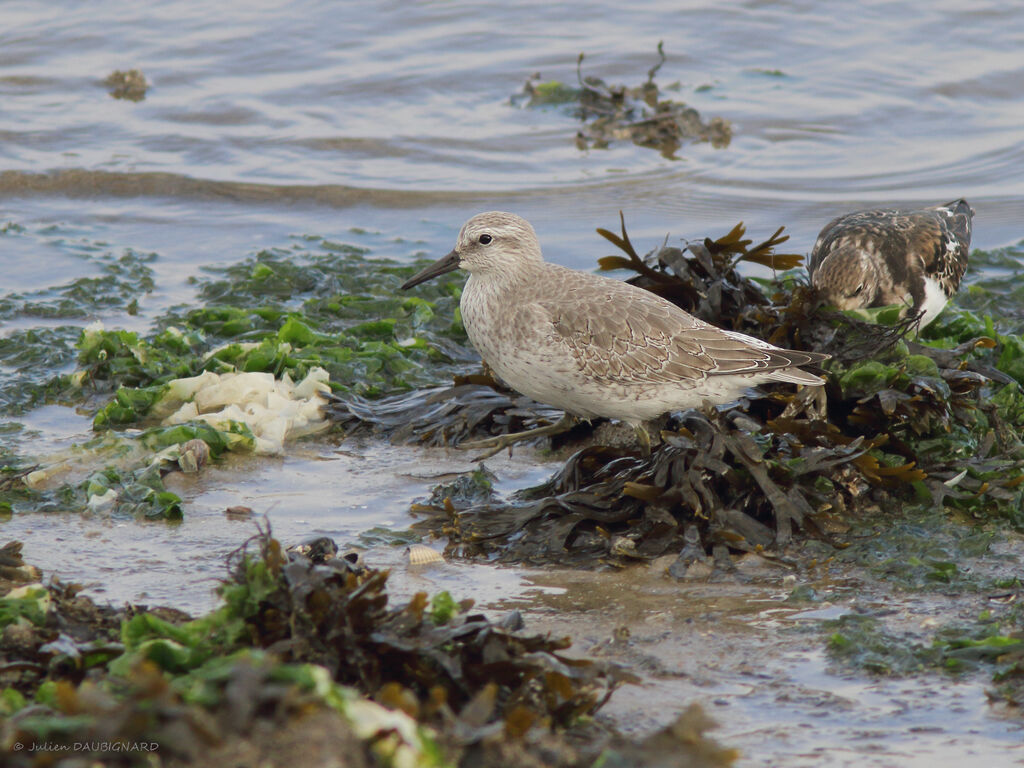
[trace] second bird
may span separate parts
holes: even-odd
[[[967,266],[974,212],[964,199],[919,210],[865,210],[843,215],[831,221],[822,229],[813,248],[808,267],[811,284],[826,302],[842,310],[900,305],[920,316],[918,327],[922,328],[934,320],[958,289]]]

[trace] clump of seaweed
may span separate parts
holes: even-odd
[[[474,701],[483,726],[514,711],[532,723],[545,719],[556,725],[568,726],[582,715],[592,713],[607,699],[617,682],[610,668],[562,656],[559,652],[568,646],[568,640],[515,634],[472,611],[472,600],[457,605],[449,599],[431,601],[425,593],[418,593],[405,607],[388,608],[386,590],[387,572],[370,569],[354,570],[348,561],[329,560],[319,567],[301,558],[285,559],[275,541],[263,539],[261,557],[272,575],[278,578],[246,620],[248,639],[260,647],[277,649],[284,660],[317,663],[327,668],[335,680],[398,702],[411,694],[431,718],[453,717]],[[250,564],[243,556],[236,568],[235,583],[244,583]]]
[[[194,762],[203,754],[243,749],[260,754],[262,766],[291,764],[273,757],[266,737],[287,741],[307,732],[311,716],[321,729],[339,734],[335,748],[346,747],[353,765],[437,765],[586,766],[632,754],[640,765],[676,750],[694,754],[696,766],[726,766],[736,755],[704,736],[712,723],[693,707],[667,730],[641,743],[616,735],[589,718],[628,675],[607,664],[566,656],[569,640],[526,634],[516,612],[495,622],[472,610],[472,601],[457,603],[446,593],[417,595],[405,606],[388,607],[387,572],[366,568],[322,545],[314,560],[262,533],[253,539],[258,555],[241,548],[231,559],[231,575],[221,588],[222,607],[198,619],[167,609],[101,607],[79,594],[80,587],[52,581],[46,586],[25,570],[17,543],[0,549],[0,559],[19,575],[12,589],[0,583],[0,742],[11,766],[30,766],[38,752],[63,752],[78,744],[77,758],[101,758],[109,765],[130,765],[154,751],[163,761]]]
[[[115,70],[105,78],[104,83],[112,97],[116,99],[125,99],[136,102],[144,100],[149,86],[144,74],[139,69],[132,69],[124,71]]]
[[[432,388],[375,400],[358,397],[335,397],[330,409],[331,417],[352,435],[367,431],[379,431],[387,433],[393,443],[417,443],[427,446],[456,445],[471,438],[512,433],[556,422],[563,414],[559,410],[536,402],[509,389],[499,381],[486,374],[473,374],[466,376],[456,375],[451,386]]]
[[[714,148],[726,148],[732,139],[732,125],[719,116],[705,122],[697,110],[681,102],[666,98],[653,79],[666,60],[661,41],[657,48],[659,62],[648,71],[647,80],[639,86],[610,85],[594,75],[583,76],[581,69],[585,54],[580,54],[577,61],[577,89],[555,81],[542,82],[539,73],[528,79],[520,96],[513,99],[531,106],[555,104],[575,104],[574,114],[583,124],[576,137],[576,144],[580,149],[608,147],[613,141],[627,139],[640,146],[657,149],[667,159],[677,159],[675,154],[685,141],[710,142]]]
[[[630,282],[659,294],[705,320],[785,346],[829,353],[825,391],[763,386],[761,397],[675,416],[665,424],[661,443],[647,460],[631,447],[599,445],[586,425],[552,443],[577,448],[560,473],[541,487],[521,491],[508,500],[416,505],[421,527],[449,539],[449,554],[526,562],[623,563],[682,552],[695,535],[704,551],[779,550],[808,535],[833,541],[858,517],[899,506],[956,508],[980,518],[1004,517],[1021,526],[1024,497],[1024,402],[1017,365],[1020,338],[999,334],[990,322],[950,310],[929,331],[933,339],[908,341],[909,324],[882,325],[822,308],[804,280],[792,271],[759,283],[738,274],[738,263],[747,261],[791,271],[802,258],[775,251],[787,238],[780,230],[755,245],[740,224],[723,237],[688,243],[685,249],[664,245],[641,257],[622,224],[621,234],[598,230],[626,255],[600,259],[602,269],[627,269],[635,273]],[[439,422],[420,421],[394,434],[398,440],[433,443],[512,431],[538,419],[541,407],[514,396],[453,389],[430,394]],[[359,417],[387,429],[403,422],[402,403],[362,403]],[[487,402],[466,419],[470,403]]]

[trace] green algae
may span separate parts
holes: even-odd
[[[139,311],[139,303],[155,288],[153,264],[158,255],[128,248],[117,251],[108,245],[62,226],[33,231],[12,222],[0,228],[0,236],[17,240],[18,247],[57,250],[62,256],[80,261],[83,270],[95,273],[42,289],[10,293],[0,296],[0,320],[16,326],[0,340],[0,406],[6,414],[15,415],[46,403],[79,401],[79,394],[68,377],[58,375],[76,362],[76,341],[80,339],[83,326],[99,315],[123,314],[132,315]]]
[[[1024,334],[1024,241],[1011,246],[987,251],[976,249],[971,253],[963,284],[956,297],[955,304],[959,309],[969,312],[973,318],[991,317],[999,319],[999,328],[1003,333],[1017,335]],[[940,339],[945,333],[943,329],[947,323],[926,327],[923,336],[932,339]]]
[[[0,321],[18,318],[55,319],[65,320],[74,319],[84,320],[99,313],[119,309],[135,315],[139,300],[155,288],[152,265],[158,256],[153,253],[144,254],[126,248],[119,256],[110,252],[98,253],[87,253],[87,261],[102,274],[95,277],[81,277],[64,284],[41,290],[10,294],[0,297]]]
[[[198,292],[206,307],[175,310],[157,321],[157,330],[144,338],[124,330],[86,332],[78,343],[83,385],[142,390],[118,395],[119,402],[98,414],[96,427],[132,423],[143,418],[167,381],[210,371],[270,372],[279,377],[286,373],[297,382],[316,366],[326,369],[337,392],[374,396],[436,384],[471,354],[464,347],[464,330],[450,320],[460,292],[460,279],[421,288],[414,296],[398,295],[397,286],[417,268],[365,257],[362,249],[336,247],[328,254],[262,252],[240,264],[212,272],[217,276],[202,283]]]
[[[924,671],[927,667],[936,665],[937,656],[928,648],[921,644],[885,631],[879,620],[871,616],[848,614],[836,620],[823,622],[823,630],[828,633],[827,648],[831,657],[853,667],[878,675],[904,675]]]
[[[435,624],[442,625],[451,620],[456,613],[457,604],[448,591],[443,591],[434,595],[431,599],[429,614],[431,621]]]
[[[244,424],[230,423],[226,429],[217,429],[203,422],[190,422],[166,427],[155,427],[126,435],[101,435],[55,459],[47,468],[29,467],[20,470],[16,482],[7,483],[0,493],[10,512],[102,512],[113,517],[179,521],[183,514],[181,498],[165,488],[164,477],[171,472],[196,472],[211,456],[216,457],[228,450],[252,449],[253,437]],[[52,475],[62,479],[70,468],[84,467],[81,479],[69,482],[54,482]]]
[[[396,290],[419,266],[368,258],[366,249],[307,235],[289,248],[268,249],[228,267],[207,270],[194,281],[201,306],[178,306],[156,319],[148,333],[105,327],[98,324],[17,331],[0,341],[0,401],[12,415],[49,402],[94,409],[93,428],[99,432],[113,430],[115,443],[125,427],[150,427],[136,443],[153,451],[193,437],[179,428],[155,427],[149,412],[166,396],[168,382],[209,372],[265,372],[299,381],[315,368],[325,368],[335,391],[373,397],[437,384],[474,358],[456,314],[461,278],[420,287],[410,296]],[[78,283],[0,300],[0,316],[13,319],[46,316],[91,317],[101,310],[131,311],[141,296],[152,289],[152,254],[124,253],[116,256],[99,244],[62,239],[62,246],[106,273],[100,282]],[[180,501],[164,490],[157,471],[121,466],[104,469],[120,500],[115,511],[135,510],[146,517],[180,518]],[[40,493],[6,482],[0,500],[9,509],[84,509],[89,499],[104,492],[89,494],[89,480]],[[204,432],[215,457],[224,449],[251,449],[252,436],[240,441],[230,428]],[[5,475],[15,479],[32,468],[33,459],[8,448],[3,457]],[[107,449],[94,444],[82,448],[95,451],[98,461]]]
[[[53,374],[71,366],[76,358],[75,341],[81,336],[81,328],[74,326],[59,326],[50,328],[18,329],[0,339],[0,409],[8,417],[17,416],[43,404],[64,401],[73,392],[67,379]]]
[[[883,676],[907,676],[939,669],[954,674],[986,670],[996,684],[1002,682],[1017,672],[1017,666],[1024,652],[1024,633],[1021,614],[1017,609],[997,619],[987,612],[978,616],[973,623],[953,622],[936,630],[930,639],[921,636],[920,631],[911,632],[886,629],[883,617],[851,613],[834,620],[822,622],[821,628],[827,637],[827,650],[832,659],[848,667]]]
[[[456,364],[470,357],[460,323],[452,322],[462,283],[458,277],[418,288],[413,296],[399,294],[396,287],[417,268],[392,261],[368,259],[366,249],[309,236],[293,249],[268,249],[229,267],[206,270],[210,276],[195,279],[200,307],[177,307],[158,319],[149,333],[71,325],[17,332],[0,341],[0,363],[25,376],[3,376],[0,393],[11,413],[47,402],[83,402],[96,393],[159,387],[172,379],[195,375],[205,370],[267,371],[299,380],[314,366],[327,369],[337,390],[374,396],[439,383]],[[0,319],[51,318],[84,320],[109,309],[131,310],[145,293],[153,290],[152,254],[102,252],[94,243],[83,256],[107,274],[100,278],[84,278],[64,286],[0,298]],[[122,393],[114,406],[99,419],[98,427],[138,422],[159,390]],[[78,367],[74,375],[53,375],[72,362]]]

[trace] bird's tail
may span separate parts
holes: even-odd
[[[825,380],[816,375],[797,368],[775,370],[771,372],[771,380],[781,382],[813,386],[820,386],[825,384]]]

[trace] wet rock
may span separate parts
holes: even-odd
[[[302,556],[315,564],[322,564],[337,555],[339,548],[335,541],[328,537],[321,536],[308,539],[287,549],[288,553]]]

